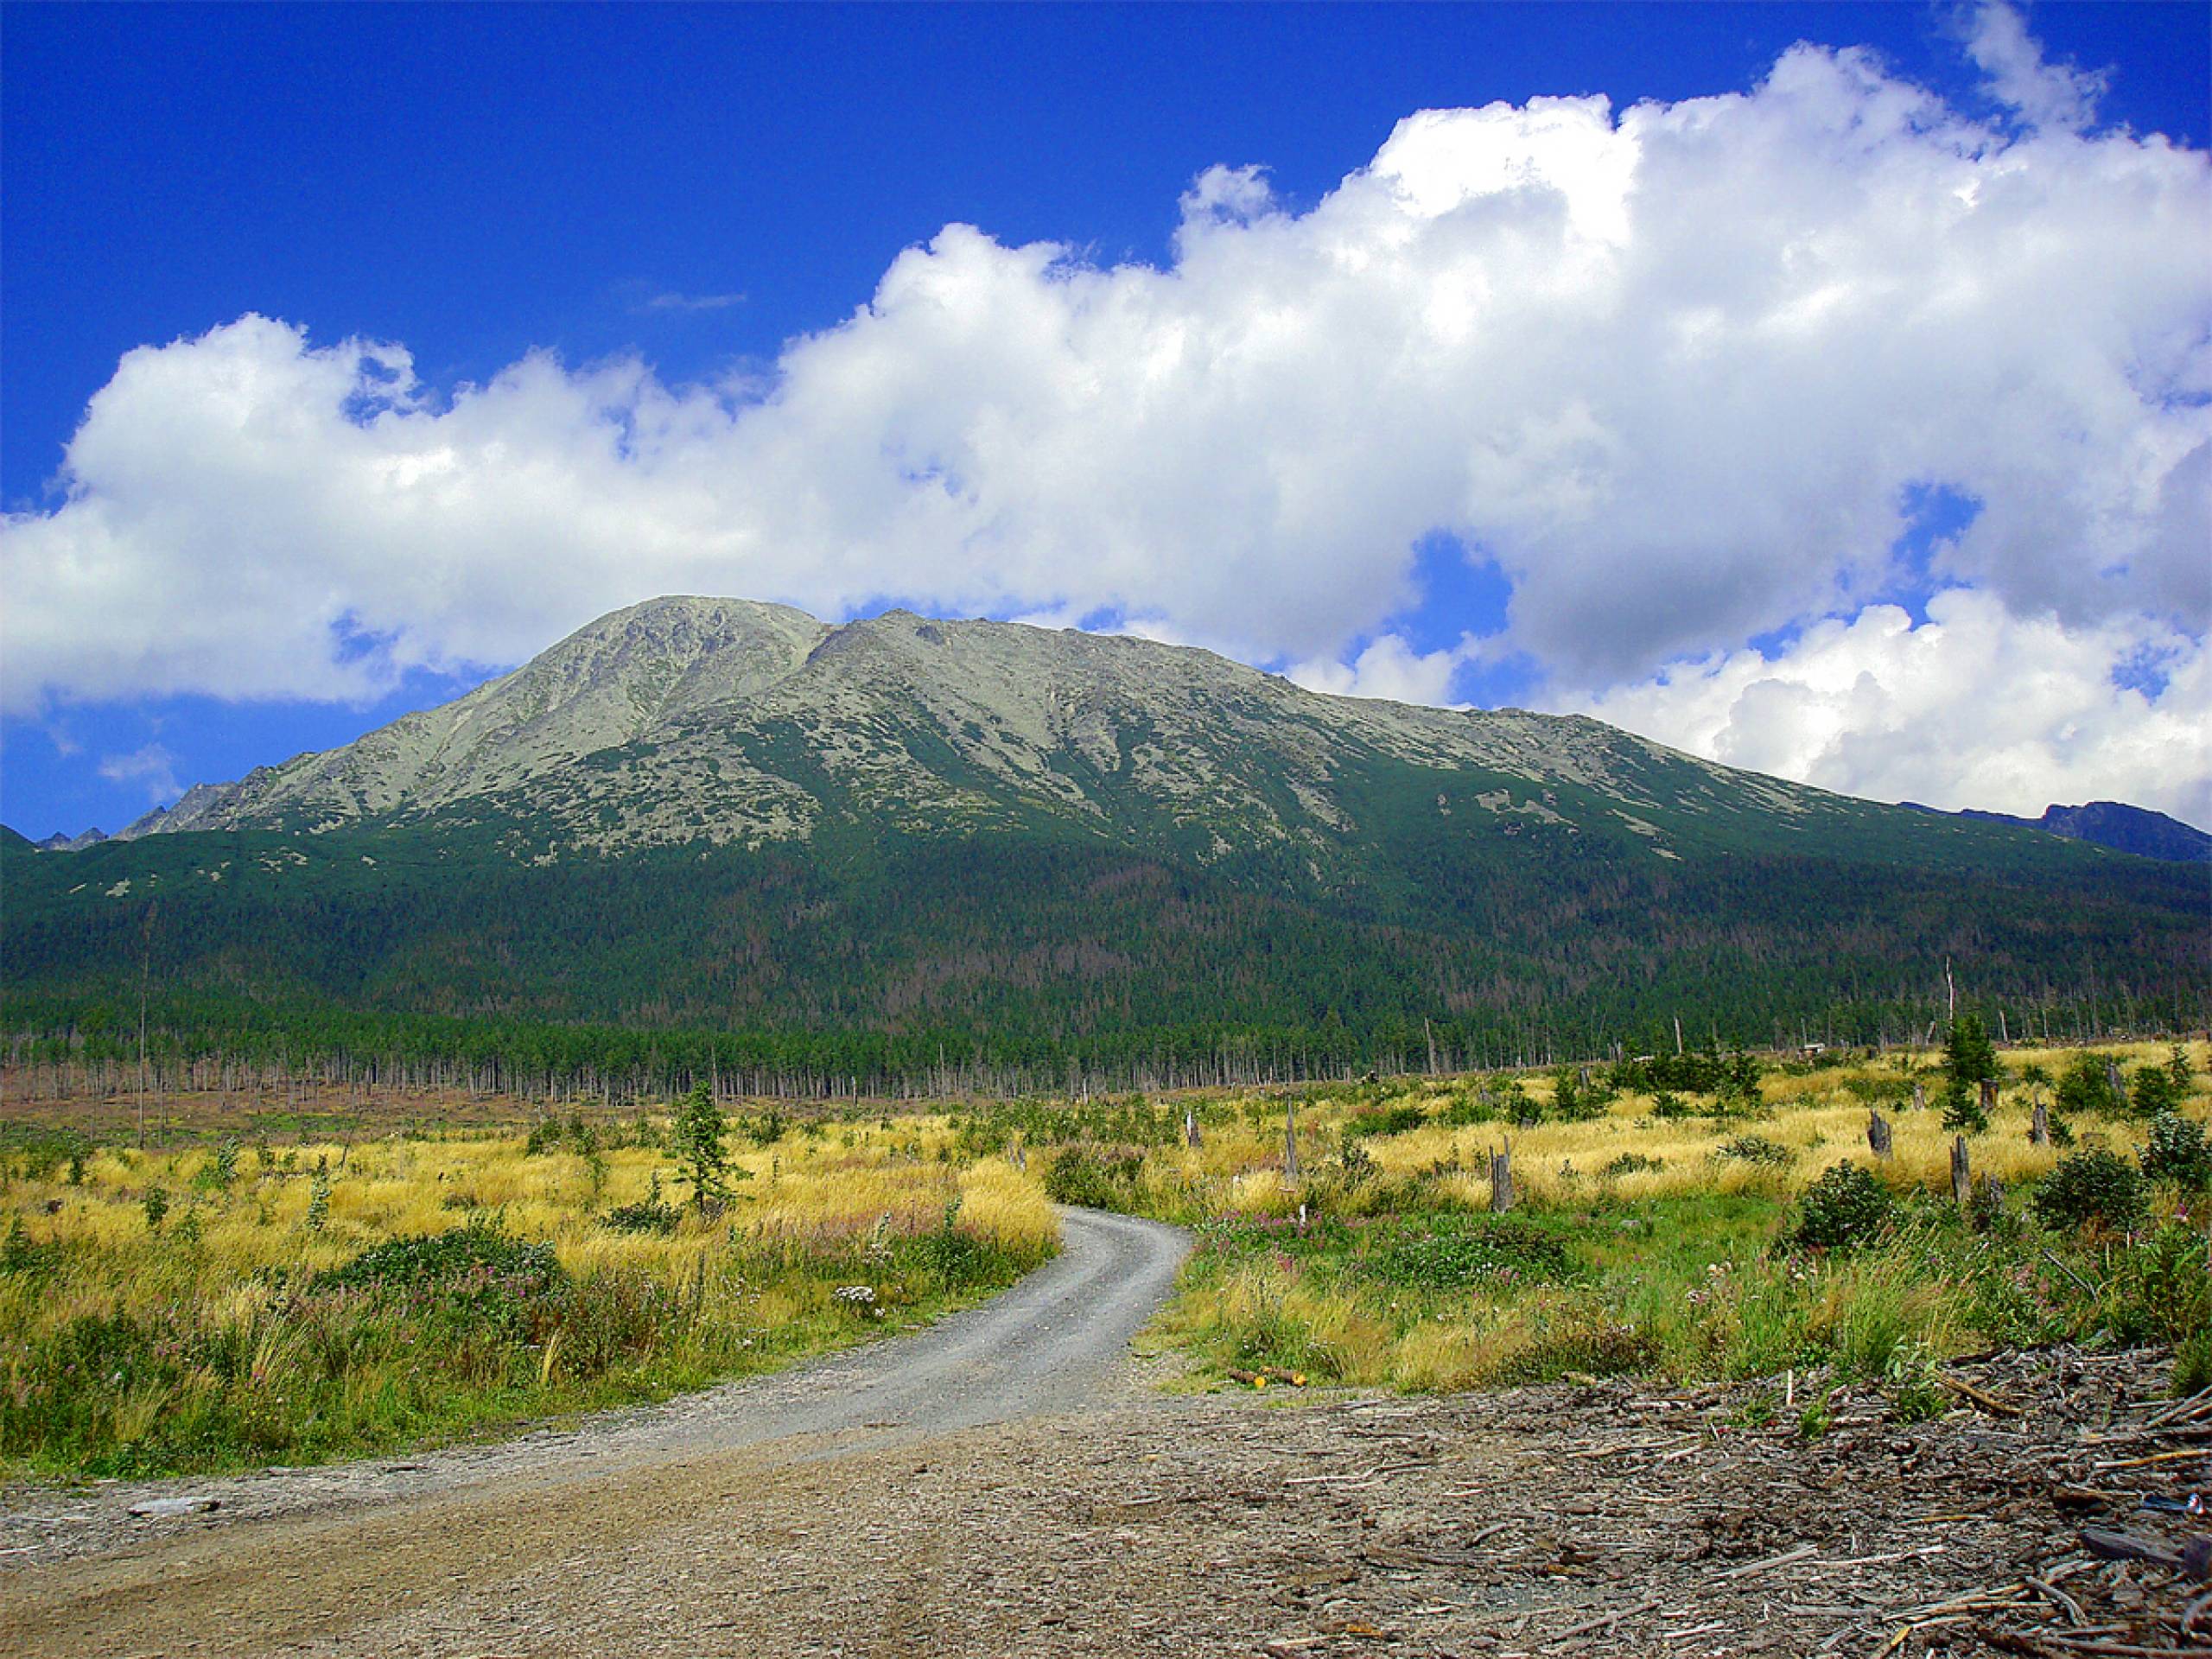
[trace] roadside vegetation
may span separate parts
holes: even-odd
[[[1002,1287],[1052,1253],[1057,1233],[1039,1185],[997,1157],[963,1155],[941,1118],[794,1120],[774,1109],[727,1119],[703,1090],[663,1114],[547,1119],[531,1130],[274,1145],[234,1140],[147,1153],[21,1122],[0,1125],[0,1468],[73,1475],[144,1474],[305,1462],[498,1431],[533,1419],[653,1397],[757,1370],[913,1323]]]
[[[1375,1080],[1270,1097],[1227,1095],[1165,1106],[1133,1099],[1066,1111],[997,1108],[962,1122],[971,1150],[1029,1143],[1055,1196],[1185,1222],[1199,1243],[1160,1330],[1215,1376],[1448,1390],[1629,1372],[1690,1381],[1781,1375],[1879,1381],[1916,1412],[1944,1408],[1939,1364],[1973,1351],[2057,1342],[2174,1345],[2183,1390],[2212,1384],[2212,1301],[2209,1301],[2206,1046],[2124,1045],[2095,1051],[1995,1050],[1965,1031],[1944,1052],[1828,1052],[1786,1063],[1714,1052],[1484,1078]],[[1492,1214],[1491,1153],[1510,1149],[1510,1211]],[[1972,1179],[1967,1203],[1955,1200],[1951,1160],[1955,1135],[1966,1138]],[[1869,1147],[1870,1114],[1889,1127],[1888,1156]],[[1821,1393],[1810,1388],[1804,1427],[1819,1428]],[[2050,1140],[2030,1139],[2039,1103]],[[1295,1179],[1285,1156],[1294,1119]]]

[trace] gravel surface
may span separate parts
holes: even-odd
[[[1251,1390],[1205,1395],[1160,1391],[1172,1366],[1117,1357],[1173,1275],[1180,1236],[1122,1218],[1071,1214],[1064,1256],[1004,1298],[914,1338],[558,1434],[401,1461],[229,1481],[11,1494],[0,1611],[9,1650],[24,1655],[286,1654],[401,1656],[1093,1655],[1672,1655],[2164,1654],[2212,1651],[2183,1627],[2207,1585],[2166,1561],[2102,1559],[2111,1534],[2168,1557],[2207,1537],[2202,1519],[2144,1507],[2205,1486],[2212,1399],[2172,1402],[2161,1356],[2043,1352],[1953,1367],[1955,1411],[1904,1424],[1876,1394],[1802,1392],[1784,1408],[1774,1387],[1668,1392],[1619,1381],[1419,1401]],[[181,1518],[130,1520],[132,1502],[210,1495],[223,1507]],[[1827,1431],[1804,1439],[1796,1412],[1819,1398]]]

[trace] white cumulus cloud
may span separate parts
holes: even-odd
[[[838,325],[792,341],[760,381],[671,385],[637,360],[575,365],[532,354],[482,385],[423,385],[402,343],[314,340],[304,326],[251,315],[124,357],[67,448],[58,506],[10,514],[0,547],[0,708],[194,690],[234,697],[363,698],[405,669],[513,663],[593,615],[660,592],[780,598],[835,616],[892,596],[944,609],[1139,619],[1126,625],[1295,668],[1310,683],[1445,697],[1455,664],[1410,651],[1389,627],[1416,594],[1414,548],[1442,531],[1494,563],[1513,593],[1498,653],[1522,653],[1567,689],[1643,683],[1670,660],[1737,652],[1754,635],[1873,606],[1892,593],[1908,503],[1934,487],[1979,502],[1979,516],[1937,555],[1934,575],[2071,639],[2212,625],[2206,496],[2212,453],[2212,179],[2204,153],[2092,124],[2096,78],[2046,62],[2013,12],[1977,11],[1963,43],[2017,120],[1977,120],[1858,49],[1795,47],[1751,90],[1618,110],[1596,97],[1414,113],[1335,191],[1295,212],[1252,166],[1208,168],[1187,192],[1170,263],[1098,267],[1063,245],[1008,245],[960,224],[893,258],[870,298]]]
[[[2069,628],[2050,616],[2018,618],[1991,595],[1955,588],[1934,596],[1920,625],[1897,606],[1871,606],[1853,620],[1823,620],[1770,657],[1753,648],[1720,652],[1584,702],[1587,713],[1680,748],[1852,794],[2038,816],[2047,804],[2115,798],[2202,823],[2212,821],[2212,657],[2204,640],[2139,619]]]

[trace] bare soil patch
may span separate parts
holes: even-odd
[[[1827,1433],[1808,1440],[1763,1388],[1660,1393],[1616,1382],[1432,1399],[1150,1394],[1158,1369],[1132,1364],[1091,1411],[906,1436],[864,1427],[746,1446],[629,1458],[599,1428],[457,1456],[484,1460],[464,1479],[377,1471],[359,1492],[245,1519],[222,1510],[178,1519],[82,1522],[75,1558],[0,1576],[0,1618],[25,1656],[187,1652],[430,1655],[1316,1655],[2167,1654],[2212,1650],[2205,1584],[2171,1564],[2100,1557],[2113,1534],[2177,1557],[2208,1538],[2203,1518],[2154,1508],[2206,1486],[2212,1400],[2172,1402],[2158,1357],[2053,1351],[1953,1367],[1959,1408],[1932,1421],[1904,1424],[1876,1394],[1834,1398]],[[25,1504],[118,1512],[124,1491],[6,1496],[11,1547],[28,1535]]]

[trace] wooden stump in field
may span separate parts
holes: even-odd
[[[1870,1149],[1878,1159],[1887,1160],[1892,1154],[1893,1128],[1877,1109],[1870,1108],[1867,1135]]]
[[[1510,1210],[1515,1199],[1510,1163],[1510,1142],[1503,1150],[1491,1152],[1490,1161],[1491,1194],[1491,1209],[1493,1213],[1503,1213]]]
[[[1999,1084],[1996,1080],[1985,1078],[1980,1081],[1980,1106],[1985,1116],[1994,1113],[1998,1105]]]
[[[2036,1145],[2045,1145],[2050,1143],[2050,1134],[2047,1105],[2038,1099],[2034,1104],[2030,1133],[2031,1143]]]
[[[1912,1109],[1916,1112],[1924,1110],[1926,1107],[1926,1091],[1924,1084],[1916,1082],[1913,1086],[1912,1096]]]
[[[1951,1179],[1955,1199],[1961,1209],[1967,1207],[1972,1197],[1972,1177],[1967,1144],[1964,1135],[1955,1136],[1951,1154]]]
[[[1300,1179],[1294,1110],[1294,1101],[1286,1098],[1286,1130],[1284,1170],[1284,1178],[1287,1182],[1295,1183]]]

